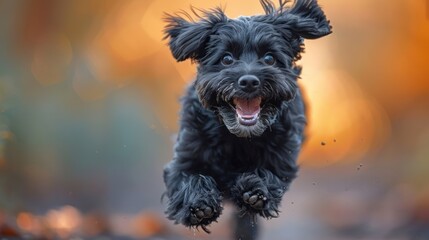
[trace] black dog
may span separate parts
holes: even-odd
[[[296,82],[302,69],[295,64],[303,50],[303,39],[315,39],[331,33],[331,27],[316,0],[298,0],[290,7],[286,6],[287,1],[280,1],[280,5],[277,9],[270,0],[259,0],[266,14],[235,19],[229,19],[220,8],[203,12],[203,16],[196,21],[184,12],[185,18],[178,15],[168,15],[166,19],[168,24],[165,30],[173,56],[179,61],[190,59],[198,63],[198,71],[196,79],[189,88],[184,98],[179,132],[173,160],[164,169],[164,180],[167,188],[166,195],[169,200],[166,212],[170,219],[187,226],[201,227],[208,232],[206,226],[218,218],[222,210],[221,201],[225,199],[232,200],[239,208],[236,238],[252,238],[254,230],[249,229],[251,216],[259,215],[265,218],[277,217],[281,200],[291,181],[295,178],[298,168],[296,162],[303,141],[306,122],[304,104]]]

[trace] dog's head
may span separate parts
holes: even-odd
[[[316,39],[331,33],[331,27],[323,12],[315,0],[298,0],[290,7],[286,6],[287,1],[280,1],[280,5],[277,9],[270,0],[260,0],[261,4],[265,11],[265,15],[261,15],[229,19],[221,9],[202,11],[203,15],[197,21],[193,21],[187,14],[183,14],[185,18],[180,15],[168,15],[166,19],[168,24],[165,30],[173,56],[179,61],[190,59],[198,63],[198,70],[197,77],[194,83],[200,100],[204,107],[214,111],[219,115],[230,132],[240,137],[259,136],[274,122],[283,103],[289,101],[294,98],[297,88],[296,81],[301,69],[294,63],[300,59],[300,54],[303,50],[303,39]]]

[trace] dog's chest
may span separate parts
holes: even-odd
[[[260,140],[250,139],[227,139],[223,144],[223,156],[222,160],[226,164],[230,166],[238,169],[247,168],[253,168],[261,166],[264,162],[265,157],[267,149],[265,144]]]

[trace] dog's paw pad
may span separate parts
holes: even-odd
[[[253,208],[258,210],[263,209],[264,205],[267,200],[267,198],[264,194],[259,191],[248,191],[250,192],[245,192],[243,195],[243,201],[247,204],[251,206]]]
[[[192,225],[196,225],[203,221],[205,219],[209,219],[213,217],[215,212],[215,210],[210,207],[206,206],[202,206],[204,207],[191,207],[190,210],[191,214],[190,215],[190,221]]]

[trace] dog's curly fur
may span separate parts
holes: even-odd
[[[220,8],[198,13],[193,9],[199,20],[193,20],[187,13],[166,16],[167,24],[165,31],[172,54],[179,61],[190,59],[198,64],[198,71],[196,79],[191,85],[182,101],[182,108],[180,127],[173,160],[164,169],[164,179],[167,189],[168,204],[166,212],[169,219],[187,226],[200,227],[207,231],[207,226],[218,218],[222,210],[221,202],[225,199],[230,200],[238,206],[241,222],[236,226],[244,226],[249,216],[259,215],[265,218],[278,217],[281,198],[296,175],[298,168],[296,162],[304,137],[304,130],[306,123],[304,103],[297,82],[301,68],[295,64],[303,50],[303,40],[320,38],[331,33],[331,27],[316,0],[298,0],[291,6],[282,0],[277,8],[268,0],[259,0],[266,14],[262,15],[229,19]],[[244,238],[242,229],[237,229],[237,238]]]

